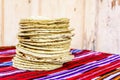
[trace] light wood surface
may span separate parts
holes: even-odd
[[[2,31],[1,33],[2,27],[1,28],[2,25],[2,21],[1,23],[2,17],[2,12],[1,8],[0,9],[0,46],[2,42],[1,37],[2,39]],[[1,7],[2,4],[2,1],[0,0],[0,7]]]
[[[103,0],[99,5],[99,15],[98,22],[99,20],[98,25],[98,30],[97,37],[98,35],[97,40],[97,45],[96,50],[103,51],[107,51],[112,52],[118,54],[116,53],[120,54],[120,3],[119,5],[120,0]]]
[[[72,48],[85,49],[89,49],[106,52],[110,52],[118,54],[120,54],[120,0],[0,0],[0,45],[3,46],[8,45],[6,46],[12,45],[16,45],[18,41],[17,40],[16,36],[18,32],[19,25],[19,21],[21,18],[25,18],[31,16],[43,16],[52,18],[61,17],[66,17],[70,19],[70,27],[74,27],[75,29],[74,34],[75,32],[75,36],[73,38],[71,45]]]
[[[1,19],[2,15],[2,8],[0,8],[0,46],[2,43],[2,39],[1,41],[2,37],[2,31],[1,33],[2,27],[2,17]],[[0,0],[0,7],[2,7],[2,1]]]

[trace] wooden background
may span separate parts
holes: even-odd
[[[118,54],[120,54],[120,0],[0,0],[0,44],[1,46],[6,45],[16,45],[17,41],[16,35],[17,35],[18,30],[19,26],[18,24],[20,19],[23,18],[31,16],[44,16],[52,18],[59,17],[65,17],[70,18],[70,26],[75,28],[75,35],[72,41],[71,47],[75,48],[84,49],[90,49],[100,51],[108,52],[112,52]]]

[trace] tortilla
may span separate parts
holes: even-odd
[[[46,46],[39,46],[41,47],[36,46],[28,45],[21,43],[19,44],[18,45],[28,48],[39,50],[43,50],[52,51],[57,51],[55,50],[59,51],[67,49],[70,49],[70,44],[63,45],[59,46],[54,46],[50,47]]]
[[[14,67],[25,70],[52,70],[58,68],[63,66],[61,65],[48,63],[36,62],[34,62],[30,61],[22,59],[21,59],[14,57],[12,61],[13,61],[13,67]]]
[[[16,58],[18,58],[30,61],[35,62],[44,62],[42,63],[46,62],[44,63],[48,62],[46,63],[57,64],[63,64],[64,63],[72,60],[74,56],[70,54],[62,55],[58,57],[52,57],[44,58],[40,58],[29,55],[21,53],[18,53],[16,56]]]
[[[26,51],[24,52],[31,53],[32,52],[36,54],[58,54],[62,53],[60,54],[69,52],[69,49],[67,49],[60,51],[56,51],[58,50],[54,51],[50,50],[51,51],[47,50],[38,50],[30,48],[25,47],[23,46],[19,46],[19,45],[15,48],[21,52]]]
[[[17,50],[16,49],[16,53],[21,55],[21,53],[24,55],[28,55],[38,58],[51,58],[52,59],[60,57],[58,56],[63,56],[71,54],[70,52],[63,54],[65,53],[61,54],[35,54],[31,52],[32,53],[27,53],[24,51],[25,52],[21,52]]]
[[[20,25],[23,24],[21,25],[26,24],[40,24],[38,25],[43,24],[50,24],[48,25],[53,24],[58,24],[65,23],[69,23],[69,19],[65,18],[62,18],[58,19],[46,20],[34,19],[23,19],[20,21]]]
[[[16,54],[12,61],[13,61],[13,67],[15,67],[19,69],[28,70],[51,70],[56,69],[62,67],[63,64],[70,61],[75,57],[69,52],[70,50],[71,37],[75,35],[71,32],[75,29],[70,29],[69,26],[69,19],[65,18],[54,19],[50,19],[46,18],[42,19],[39,17],[29,17],[31,18],[21,19],[20,24],[19,32],[17,37],[18,37],[19,42],[16,46]]]

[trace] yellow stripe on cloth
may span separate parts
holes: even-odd
[[[102,80],[107,77],[118,72],[120,72],[120,69],[117,69],[117,70],[110,72],[109,73],[102,76],[96,79],[97,80]],[[116,80],[116,79],[115,78],[115,80]],[[118,79],[117,78],[117,80],[118,80]]]
[[[120,75],[117,76],[111,80],[120,80]]]

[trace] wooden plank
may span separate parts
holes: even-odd
[[[2,43],[2,31],[1,33],[2,29],[2,18],[0,18],[0,47]],[[0,0],[0,17],[2,17],[2,0]]]
[[[9,0],[0,0],[0,25],[0,45],[16,45],[17,41],[17,36],[19,24],[19,20],[22,18],[30,16],[38,16],[36,15],[44,16],[52,18],[61,17],[65,17],[70,18],[70,26],[75,28],[75,35],[73,38],[71,47],[75,48],[84,49],[90,49],[100,51],[117,53],[120,52],[120,26],[119,28],[120,24],[120,0]]]
[[[4,33],[3,29],[4,31],[4,0],[0,0],[0,18],[1,16],[0,21],[0,44],[2,47],[4,40],[3,38],[5,36],[3,35]]]
[[[83,32],[82,31],[84,30],[82,30],[84,26],[84,3],[85,5],[84,0],[41,0],[40,11],[39,11],[41,16],[44,16],[52,18],[61,17],[65,17],[70,18],[70,26],[75,28],[75,32],[74,30],[75,36],[73,38],[72,42],[71,47],[76,48],[77,48],[81,49],[82,47],[82,43],[83,37],[82,39],[83,35],[82,37]]]
[[[19,25],[19,20],[22,18],[30,16],[30,8],[31,4],[30,0],[4,0],[4,45],[16,45],[17,41],[17,36]]]
[[[97,49],[95,50],[107,52],[112,52],[118,54],[116,53],[120,54],[119,51],[120,53],[120,19],[119,21],[120,17],[120,7],[117,2],[117,0],[115,0],[114,4],[115,3],[113,6],[113,0],[103,0],[99,6],[99,21],[98,32],[97,37],[98,35],[97,44]]]
[[[96,23],[97,19],[96,21],[97,17],[97,9],[96,5],[97,7],[96,3],[97,5],[97,0],[85,0],[85,20],[83,32],[83,37],[84,35],[83,40],[83,44],[82,44],[84,49],[88,49],[95,50],[96,46],[96,32],[97,24],[96,26],[97,21]]]
[[[39,1],[41,0],[31,0],[31,16],[39,16],[39,8],[40,2]]]

